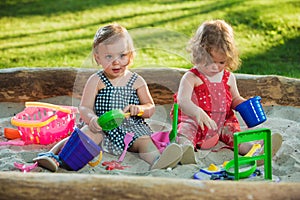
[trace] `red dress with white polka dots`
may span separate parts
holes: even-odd
[[[215,121],[218,126],[218,130],[213,130],[209,129],[205,126],[205,130],[201,130],[201,129],[195,118],[190,117],[186,115],[179,109],[178,114],[178,136],[182,135],[186,137],[193,142],[195,148],[199,148],[208,149],[214,147],[217,143],[219,139],[223,142],[233,148],[233,133],[240,131],[240,126],[236,117],[231,107],[232,100],[232,96],[230,92],[230,87],[227,83],[230,75],[230,71],[224,70],[223,76],[221,82],[210,82],[207,77],[200,73],[196,68],[193,68],[189,71],[193,73],[203,81],[204,83],[194,88],[192,96],[192,101],[201,108]],[[177,94],[175,94],[174,97],[175,102],[177,102]]]

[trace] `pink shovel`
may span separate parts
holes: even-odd
[[[126,154],[128,146],[129,143],[131,142],[134,135],[134,133],[132,133],[128,132],[128,134],[127,132],[124,138],[124,142],[125,146],[123,152],[119,158],[118,162],[122,162]]]

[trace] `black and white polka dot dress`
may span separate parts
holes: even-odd
[[[123,110],[127,105],[132,104],[138,105],[140,104],[137,91],[132,87],[138,76],[135,72],[125,86],[114,87],[105,75],[101,69],[97,74],[106,87],[100,90],[97,95],[95,101],[95,111],[98,117],[106,112],[115,109],[119,109]],[[127,132],[131,132],[135,134],[133,140],[129,143],[128,149],[138,137],[145,135],[151,135],[152,131],[148,125],[142,117],[134,116],[127,119],[125,119],[121,126],[110,131],[105,131],[104,139],[102,143],[102,147],[106,151],[115,155],[119,155],[123,152],[124,146],[124,136]]]

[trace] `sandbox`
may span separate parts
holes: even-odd
[[[282,131],[284,139],[282,150],[273,161],[275,177],[280,177],[281,181],[199,181],[180,174],[184,171],[195,170],[197,166],[179,167],[171,172],[165,171],[156,171],[152,173],[145,171],[138,174],[130,173],[98,171],[89,168],[80,172],[69,172],[61,170],[56,173],[51,173],[46,171],[27,173],[19,172],[8,167],[0,169],[0,199],[55,199],[67,199],[71,198],[86,199],[180,199],[223,199],[227,198],[240,199],[297,199],[300,195],[300,156],[298,151],[299,147],[299,119],[292,119],[298,115],[300,104],[300,80],[277,76],[260,76],[236,74],[240,93],[246,98],[258,95],[262,97],[262,102],[270,118],[265,125],[275,131]],[[0,70],[0,103],[6,110],[2,110],[1,117],[7,119],[15,113],[23,109],[22,104],[27,101],[39,101],[64,96],[71,97],[66,101],[59,102],[77,106],[85,83],[90,74],[94,73],[96,69],[50,68],[16,68]],[[158,113],[153,120],[155,127],[155,122],[169,123],[167,117],[170,106],[173,102],[172,96],[177,90],[181,76],[186,70],[180,69],[157,68],[153,69],[133,69],[144,77],[148,84],[151,93],[158,108]],[[136,159],[135,155],[128,155],[129,161]],[[15,153],[19,148],[7,148]],[[2,153],[0,163],[4,163],[4,158]],[[282,175],[286,169],[291,173]],[[159,118],[163,112],[164,119]],[[7,149],[1,147],[0,152]],[[285,125],[280,125],[281,120]],[[294,132],[292,136],[287,134]],[[44,147],[44,151],[50,147]],[[146,164],[142,163],[146,169]]]

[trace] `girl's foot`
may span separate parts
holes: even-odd
[[[60,151],[65,143],[69,138],[70,137],[67,137],[60,141],[51,148],[49,152],[39,154],[38,157],[34,158],[33,160],[34,162],[38,162],[38,165],[47,169],[53,172],[55,172],[57,171],[60,164],[60,161],[58,155],[57,155]]]
[[[182,148],[177,144],[173,143],[169,145],[168,145],[161,155],[154,163],[151,167],[151,170],[156,169],[165,169],[170,167],[173,168],[179,163],[182,157]]]
[[[272,158],[273,158],[280,148],[282,144],[282,138],[281,134],[277,133],[275,133],[271,135],[271,139],[272,143],[271,142],[272,150],[272,156],[271,154]],[[260,166],[264,164],[264,160],[257,160],[257,166]],[[264,153],[264,149],[262,145],[261,152],[258,154],[262,154]]]

